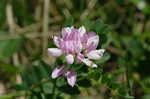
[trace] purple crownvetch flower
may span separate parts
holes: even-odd
[[[86,30],[83,25],[78,29],[73,28],[75,27],[67,27],[63,28],[61,32],[61,36],[54,36],[54,38],[53,38],[55,45],[59,48],[48,48],[48,52],[53,56],[58,57],[62,55],[65,55],[66,63],[68,64],[72,64],[75,62],[81,62],[85,64],[90,67],[97,67],[97,65],[89,59],[95,60],[99,60],[103,55],[103,54],[105,51],[104,49],[100,49],[96,50],[97,47],[99,42],[99,36],[95,34],[97,33],[91,32],[86,32]],[[67,81],[69,85],[74,86],[76,81],[76,72],[75,72],[71,70],[65,70],[65,68],[64,66],[60,66],[55,68],[52,73],[52,78],[56,78],[62,75],[64,75],[67,77]]]

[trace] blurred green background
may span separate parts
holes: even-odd
[[[150,99],[150,0],[0,0],[0,99],[71,99]],[[63,84],[67,81],[59,79],[56,90],[54,88],[53,88],[55,81],[51,79],[50,75],[52,70],[56,64],[61,64],[59,60],[56,60],[47,53],[47,48],[54,46],[52,40],[53,35],[59,34],[62,27],[69,26],[73,26],[78,27],[84,25],[88,31],[95,31],[100,37],[100,43],[99,48],[106,48],[106,53],[100,62],[99,60],[100,68],[96,69],[90,69],[83,81],[77,81],[78,86],[71,88]],[[55,90],[55,95],[53,95]]]

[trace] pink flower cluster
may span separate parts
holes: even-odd
[[[96,50],[97,47],[99,42],[99,36],[95,34],[97,33],[91,32],[86,32],[86,30],[84,26],[82,26],[78,29],[77,29],[73,27],[66,27],[62,29],[61,34],[60,36],[54,36],[54,38],[53,38],[55,45],[59,48],[48,48],[48,52],[53,56],[57,57],[63,55],[65,55],[65,57],[67,64],[72,64],[75,62],[81,62],[85,64],[90,67],[97,67],[97,65],[93,62],[90,60],[98,60],[102,57],[105,50],[104,49],[100,49]],[[69,85],[74,86],[76,81],[76,75],[77,75],[75,71],[71,70],[66,70],[64,65],[57,67],[53,70],[52,74],[52,78],[56,78],[62,75],[64,75],[67,77],[67,81]]]

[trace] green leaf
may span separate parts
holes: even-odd
[[[112,83],[111,85],[111,89],[115,90],[123,87],[122,86],[122,85],[118,83]]]
[[[28,87],[23,83],[21,84],[17,84],[12,86],[11,88],[14,89],[18,91],[24,90],[28,90]]]
[[[72,95],[76,95],[80,93],[80,91],[77,86],[72,87],[68,85],[64,85],[60,87],[59,86],[59,90],[65,93]]]
[[[67,18],[64,23],[64,24],[67,28],[69,25],[69,27],[73,25],[74,21],[75,20],[71,17],[69,18]]]
[[[50,99],[54,96],[51,94],[47,94],[45,95],[46,99]],[[56,97],[56,99],[64,99],[64,97],[59,96],[59,93]]]
[[[92,68],[92,69],[89,74],[88,77],[97,81],[99,80],[99,79],[102,75],[103,70],[100,68]]]
[[[35,76],[37,77],[38,81],[41,81],[43,78],[47,78],[49,75],[46,70],[45,70],[43,66],[34,66],[33,71],[34,73],[35,71]]]
[[[43,84],[42,85],[43,91],[45,94],[49,94],[52,93],[52,87],[53,87],[51,83],[45,83]]]
[[[60,87],[66,84],[66,80],[63,78],[57,78],[57,86]]]
[[[3,70],[9,72],[21,72],[22,71],[21,68],[14,66],[10,64],[0,64],[0,70]]]
[[[79,80],[77,83],[79,86],[87,88],[92,86],[92,85],[90,80],[85,78],[86,79]]]
[[[2,95],[1,94],[0,99],[12,99],[16,97],[23,96],[26,94],[24,93],[11,93],[6,95]]]
[[[0,40],[0,59],[1,59],[11,56],[16,52],[18,51],[21,46],[22,40],[23,39],[12,39],[8,40]]]
[[[124,97],[128,95],[128,91],[126,90],[124,89],[126,88],[119,88],[118,91],[119,95]]]
[[[0,13],[1,11],[0,16],[0,29],[2,25],[3,26],[6,19],[6,13],[5,15],[6,8],[6,4],[7,4],[9,0],[1,0],[0,7]]]
[[[107,25],[105,24],[103,20],[99,19],[97,20],[93,23],[91,27],[91,31],[93,31],[97,33],[99,35],[104,35],[108,34],[111,30],[111,28]]]
[[[12,6],[14,11],[14,15],[16,16],[18,24],[22,26],[26,26],[32,24],[34,21],[35,23],[35,20],[33,16],[33,13],[31,8],[32,4],[30,0],[16,0],[12,2]]]
[[[111,74],[104,74],[106,75],[103,74],[101,81],[103,84],[107,84],[107,85],[111,86],[112,82],[113,84],[114,78]]]
[[[150,94],[147,94],[143,96],[142,99],[150,99]]]
[[[77,99],[93,99],[93,97],[91,96],[78,96]]]
[[[24,81],[25,85],[29,86],[27,87],[30,88],[32,86],[33,82],[33,80],[36,78],[32,78],[32,77],[31,73],[30,73],[26,71],[27,72],[23,72],[22,75],[23,83]]]

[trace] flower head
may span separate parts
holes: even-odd
[[[103,49],[96,49],[99,43],[99,36],[94,32],[86,32],[86,30],[84,26],[82,26],[78,29],[77,29],[73,27],[66,27],[62,29],[61,34],[60,36],[54,36],[54,38],[53,38],[55,45],[59,48],[48,48],[48,52],[53,56],[58,57],[62,55],[65,55],[65,57],[67,64],[73,64],[75,62],[81,62],[85,64],[90,67],[97,67],[97,65],[89,59],[95,60],[99,60],[103,55],[103,53],[106,51]],[[76,77],[76,73],[74,71],[66,70],[64,73],[64,66],[54,69],[53,73],[52,74],[52,78],[56,78],[65,73],[69,85],[73,86],[75,85]]]

